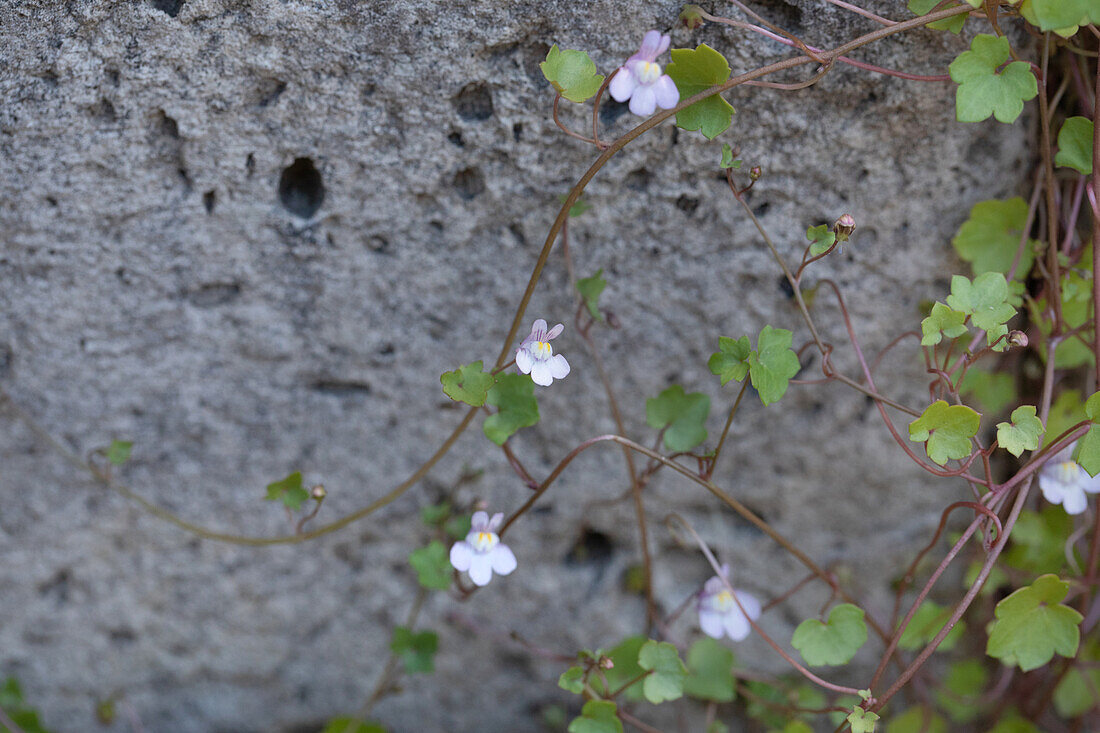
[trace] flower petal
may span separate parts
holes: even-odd
[[[670,76],[666,74],[661,76],[653,86],[657,104],[663,109],[670,109],[678,104],[680,98],[678,90]]]
[[[564,325],[560,323],[556,325],[546,333],[546,341],[552,340],[562,333]]]
[[[489,517],[486,511],[476,511],[471,518],[471,530],[474,532],[478,532],[485,531],[488,526]]]
[[[1083,490],[1075,486],[1074,489],[1066,491],[1062,502],[1064,508],[1067,513],[1071,515],[1075,515],[1083,513],[1087,507],[1087,498]]]
[[[450,551],[450,563],[456,570],[465,571],[469,569],[474,555],[474,551],[471,545],[465,541],[458,541],[452,547]]]
[[[736,600],[740,602],[741,606],[750,619],[755,621],[761,616],[762,608],[760,601],[754,596],[743,590],[735,589]]]
[[[488,584],[492,576],[492,561],[489,553],[478,553],[473,555],[471,564],[468,570],[469,578],[478,586],[484,586]]]
[[[656,108],[656,96],[652,86],[644,86],[638,85],[630,99],[629,109],[632,113],[638,116],[646,117],[652,114]]]
[[[493,515],[489,520],[487,526],[487,531],[495,533],[502,523],[504,515],[501,511]]]
[[[724,582],[722,578],[718,576],[713,576],[705,582],[703,591],[705,595],[710,596],[716,595],[722,591],[724,587]]]
[[[507,545],[502,544],[498,544],[489,555],[492,563],[492,570],[496,573],[502,575],[507,575],[514,571],[517,566],[517,562],[513,553]]]
[[[612,98],[621,103],[626,101],[631,97],[637,86],[637,80],[631,71],[624,66],[619,68],[609,85],[608,89]]]
[[[725,634],[725,627],[723,623],[723,615],[702,606],[699,607],[699,618],[700,628],[706,635],[716,639],[722,638]]]
[[[1055,504],[1060,504],[1065,497],[1066,491],[1066,486],[1059,480],[1052,473],[1041,473],[1039,479],[1039,486],[1045,499],[1049,502]]]
[[[745,616],[738,609],[734,608],[724,616],[724,628],[731,640],[740,641],[746,638],[751,632],[751,626]]]
[[[553,376],[549,361],[536,361],[533,365],[530,373],[533,381],[538,385],[543,386],[548,386],[552,384],[553,380]]]
[[[1078,484],[1085,492],[1092,493],[1096,493],[1100,492],[1100,473],[1095,477],[1089,476],[1087,472],[1082,468],[1081,471],[1081,478]]]
[[[546,332],[547,328],[547,323],[544,319],[540,318],[534,321],[531,332],[531,336],[540,336]],[[543,340],[540,338],[536,338],[535,340]]]
[[[534,363],[529,351],[525,348],[521,347],[517,351],[515,359],[517,367],[521,373],[529,374]]]
[[[568,375],[570,371],[570,366],[564,356],[559,354],[552,357],[549,361],[549,367],[551,375],[555,379],[561,379]]]
[[[656,30],[650,30],[645,35],[636,56],[651,62],[655,61],[662,49],[662,42],[667,49],[667,37],[663,38],[661,33]]]

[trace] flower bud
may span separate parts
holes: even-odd
[[[325,488],[320,484],[313,486],[311,492],[311,497],[315,500],[319,502],[323,500],[327,495]]]
[[[703,11],[701,7],[697,5],[689,4],[683,7],[679,17],[680,22],[687,28],[692,30],[696,28],[701,27],[704,23],[702,16]]]
[[[1015,347],[1025,347],[1029,345],[1029,340],[1027,336],[1024,332],[1017,330],[1013,330],[1008,333],[1007,340],[1009,344]]]
[[[854,230],[856,225],[855,219],[851,215],[846,213],[836,220],[832,229],[836,236],[837,242],[843,242],[847,241]]]
[[[599,658],[598,665],[603,669],[608,670],[614,668],[614,664],[611,658],[607,656],[602,656]]]
[[[763,172],[761,166],[753,166],[749,172],[749,176],[752,181],[756,181],[762,177]]]

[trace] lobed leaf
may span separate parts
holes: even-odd
[[[682,100],[729,80],[730,66],[721,54],[705,44],[701,44],[695,49],[672,49],[671,61],[665,70],[676,84]],[[730,127],[734,108],[720,94],[716,94],[677,112],[676,125],[688,131],[699,130],[707,139],[712,139]]]

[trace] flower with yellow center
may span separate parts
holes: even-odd
[[[515,359],[517,367],[522,373],[531,375],[533,381],[540,386],[548,386],[556,379],[563,379],[570,371],[570,367],[564,356],[554,354],[553,349],[549,342],[558,336],[565,327],[560,323],[548,330],[545,319],[536,319],[530,333],[519,346]]]
[[[1083,513],[1087,506],[1087,493],[1100,493],[1100,475],[1092,477],[1073,459],[1074,443],[1050,459],[1039,472],[1039,485],[1046,500],[1055,504],[1061,504],[1067,513],[1073,515]]]
[[[629,107],[631,112],[639,116],[650,116],[658,106],[666,110],[674,107],[679,101],[679,92],[671,77],[662,73],[662,68],[655,60],[670,46],[670,37],[653,30],[646,33],[639,51],[629,58],[626,63],[617,70],[609,85],[609,94],[618,102],[630,101]]]
[[[752,629],[749,619],[755,621],[762,613],[760,601],[746,591],[734,589],[732,593],[727,579],[728,573],[728,565],[721,565],[722,574],[711,578],[706,582],[698,598],[697,604],[700,626],[704,633],[713,638],[718,639],[727,636],[732,640],[739,641],[747,637]]]
[[[508,546],[502,543],[496,531],[503,521],[503,513],[497,513],[490,518],[485,511],[474,512],[471,522],[471,530],[464,540],[456,542],[452,547],[450,553],[450,561],[453,567],[461,572],[468,572],[471,580],[478,586],[483,586],[489,583],[494,572],[500,575],[507,575],[514,571],[517,565],[516,558]]]

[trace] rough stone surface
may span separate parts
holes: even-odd
[[[492,361],[562,195],[594,157],[591,149],[558,133],[549,116],[551,95],[536,66],[552,43],[589,50],[605,72],[632,53],[645,29],[672,25],[679,0],[536,0],[480,3],[326,0],[87,0],[72,2],[0,0],[0,379],[17,403],[81,456],[117,437],[136,441],[123,480],[148,499],[204,526],[265,536],[287,531],[282,511],[261,500],[264,485],[297,468],[330,491],[319,522],[364,506],[417,468],[461,419],[439,389],[439,373],[478,358]],[[9,413],[0,432],[0,673],[17,675],[53,730],[92,730],[95,701],[120,694],[150,731],[307,731],[362,704],[416,591],[405,555],[425,538],[417,507],[448,492],[510,512],[528,493],[475,426],[430,477],[380,514],[307,545],[260,549],[203,541],[155,519],[70,466]],[[767,172],[751,194],[752,205],[789,260],[801,253],[804,229],[850,211],[860,224],[853,244],[814,269],[843,287],[863,345],[872,354],[919,321],[918,302],[942,296],[954,265],[947,242],[973,202],[1016,193],[1024,127],[955,124],[950,84],[916,84],[838,67],[814,88],[796,92],[743,88],[728,96],[739,111],[726,139]],[[704,365],[719,335],[755,334],[766,323],[808,336],[761,241],[716,175],[721,145],[665,125],[612,161],[589,188],[592,210],[571,224],[571,251],[582,276],[602,267],[610,283],[603,299],[622,327],[596,332],[631,434],[649,444],[643,401],[674,381],[712,396],[711,446],[734,392],[721,389]],[[643,625],[643,602],[622,590],[623,574],[640,560],[632,505],[617,498],[626,486],[621,453],[598,447],[577,460],[540,506],[508,536],[521,568],[462,604],[440,593],[426,603],[420,622],[441,632],[436,674],[409,679],[373,713],[395,731],[541,730],[538,712],[546,704],[576,705],[553,684],[561,668],[507,642],[513,628],[537,646],[561,652],[609,645]],[[874,614],[886,611],[883,591],[962,484],[930,480],[894,446],[868,400],[840,386],[806,386],[769,408],[747,400],[716,479],[823,563],[843,568]],[[670,610],[710,574],[703,560],[660,522],[672,510],[690,518],[750,590],[771,598],[803,574],[795,562],[695,486],[663,473],[647,488],[657,599]],[[569,378],[540,393],[542,422],[513,440],[516,454],[541,476],[580,439],[613,429],[591,358],[572,327],[567,274],[559,252],[553,257],[529,313],[570,325],[555,345],[574,365]],[[760,11],[822,46],[872,30],[875,24],[814,0],[768,0]],[[964,41],[920,31],[856,53],[882,66],[940,74]],[[704,41],[726,54],[736,72],[784,57],[787,49],[734,29],[675,30],[677,47]],[[916,407],[927,397],[911,340],[883,362],[880,389]],[[764,626],[781,640],[825,598],[818,588],[765,617]],[[824,288],[814,304],[839,365],[855,373],[837,309]],[[774,654],[756,639],[737,650],[742,663],[775,668]],[[603,106],[607,138],[632,124],[620,105]],[[580,130],[588,119],[566,102],[562,116]],[[689,614],[673,628],[682,641],[694,633]]]

